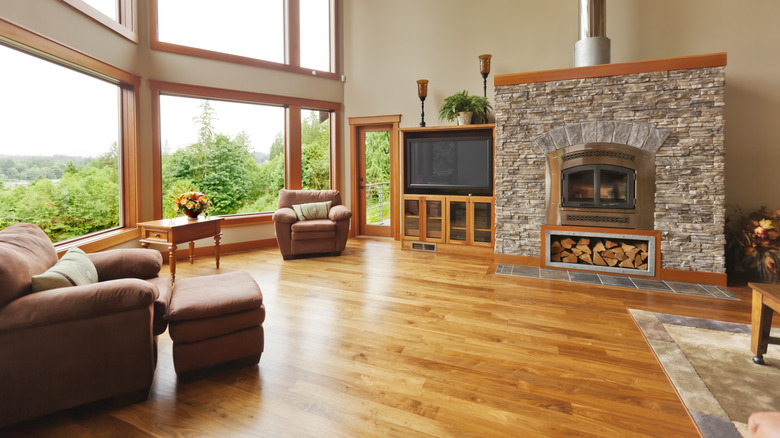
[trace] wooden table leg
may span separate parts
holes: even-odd
[[[195,246],[194,241],[190,241],[189,244],[189,256],[190,264],[193,264],[194,262],[194,250]]]
[[[767,351],[769,336],[771,328],[771,324],[773,315],[773,309],[763,303],[763,295],[759,292],[753,289],[751,324],[751,350],[754,354],[753,363],[764,365],[763,356]]]
[[[220,247],[221,233],[214,235],[215,245],[215,250],[216,268],[219,269],[220,265]]]
[[[176,244],[171,244],[169,247],[169,261],[171,277],[173,281],[175,281],[176,261],[176,251],[177,247]]]

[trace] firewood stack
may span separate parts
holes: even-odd
[[[550,246],[550,258],[552,262],[558,262],[637,269],[644,270],[648,269],[647,259],[649,255],[647,241],[633,241],[627,240],[619,241],[602,238],[580,238],[562,237],[557,240],[553,240]]]

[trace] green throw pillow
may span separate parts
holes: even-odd
[[[32,292],[38,292],[51,289],[96,283],[98,280],[98,274],[94,265],[85,252],[78,248],[70,248],[56,264],[43,273],[32,277]]]
[[[300,204],[294,205],[292,206],[297,216],[298,220],[302,221],[307,220],[328,218],[329,210],[333,201],[327,201],[325,202],[320,202]]]

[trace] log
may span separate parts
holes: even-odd
[[[648,258],[649,254],[650,253],[644,252],[642,254],[641,252],[641,257],[644,262],[647,258]]]
[[[622,250],[627,253],[633,249],[636,248],[634,245],[629,244],[625,242],[622,242],[621,245]]]
[[[579,256],[579,259],[588,264],[592,265],[593,263],[592,259],[590,254],[584,253]]]
[[[646,252],[648,251],[648,244],[644,242],[641,242],[637,244],[637,246],[641,251]]]
[[[560,242],[556,240],[557,241],[553,241],[550,246],[551,253],[558,253],[563,249]]]
[[[635,247],[631,249],[627,251],[626,252],[626,256],[627,254],[628,258],[634,259],[634,257],[641,251],[637,248]]]
[[[632,260],[627,258],[626,259],[622,261],[619,265],[620,267],[625,268],[634,268],[634,265]]]
[[[633,260],[634,267],[636,267],[640,266],[643,262],[643,261],[640,254],[636,254],[636,255]]]
[[[569,249],[573,247],[575,243],[573,239],[569,238],[568,238],[561,240],[561,244],[564,248]]]
[[[638,269],[645,270],[649,269],[647,264],[643,264],[639,266]]]
[[[600,253],[606,250],[606,249],[602,241],[598,241],[596,244],[595,246],[594,244],[593,251],[595,253]]]
[[[591,254],[592,254],[592,250],[586,245],[579,245],[579,243],[576,247],[576,248],[584,253]]]
[[[601,256],[605,259],[616,259],[616,255],[613,251],[609,250],[608,250],[601,252]]]
[[[605,260],[610,267],[613,267],[617,265],[618,261],[617,259],[612,259],[612,258],[610,259],[605,259]]]
[[[605,245],[607,249],[611,249],[617,246],[618,246],[618,244],[609,240],[606,240]]]
[[[559,253],[553,253],[555,254],[551,254],[550,259],[553,262],[561,262],[561,254]]]
[[[577,263],[578,258],[576,255],[572,254],[571,254],[561,260],[564,262],[567,263]]]
[[[605,260],[600,256],[598,252],[594,252],[593,255],[593,261],[595,265],[604,266],[608,265],[607,264]]]
[[[590,239],[584,238],[580,238],[578,242],[577,241],[577,246],[588,246],[590,243]]]

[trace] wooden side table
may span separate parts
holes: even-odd
[[[216,268],[219,270],[221,229],[221,222],[224,218],[214,217],[192,219],[185,217],[143,222],[137,224],[141,230],[141,237],[140,241],[143,248],[148,248],[150,244],[168,244],[170,272],[172,278],[175,282],[176,258],[177,245],[189,241],[189,255],[190,263],[194,263],[194,241],[205,238],[213,237],[215,242],[215,248]]]
[[[751,337],[751,349],[754,354],[753,362],[757,364],[764,364],[763,355],[767,352],[768,344],[780,344],[780,338],[771,337],[770,333],[774,311],[780,311],[780,284],[767,284],[751,282],[747,284],[753,289],[752,296]]]

